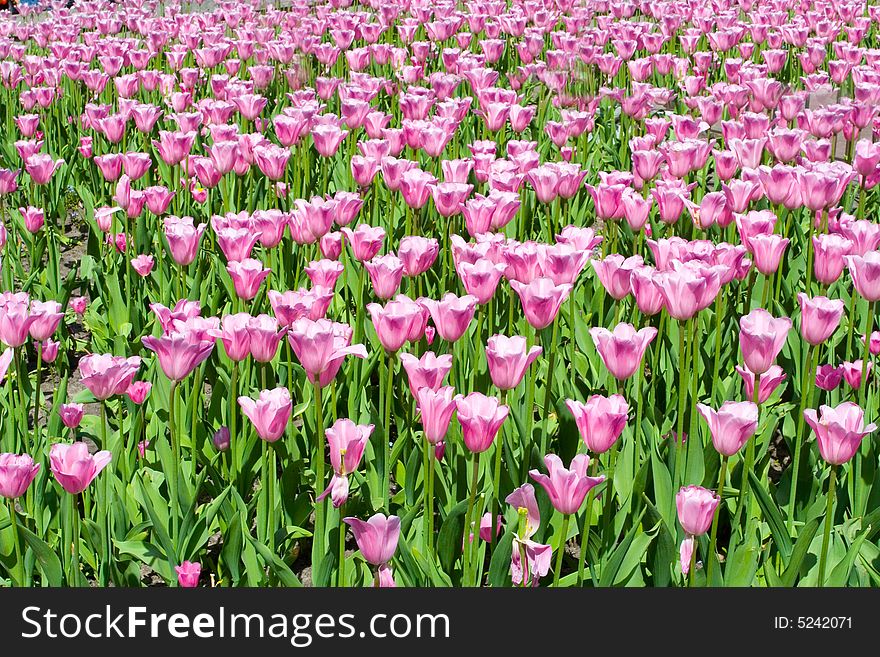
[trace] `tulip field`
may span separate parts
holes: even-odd
[[[633,587],[880,586],[880,381],[880,6],[858,0],[326,0],[185,2],[78,0],[21,5],[0,19],[0,586]]]

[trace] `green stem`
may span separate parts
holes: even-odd
[[[502,425],[497,439],[495,442],[495,465],[493,481],[493,487],[489,505],[490,513],[490,545],[494,545],[496,536],[495,525],[495,520],[497,512],[497,507],[500,503],[500,485],[502,465],[503,460],[502,456],[504,444],[504,425]],[[506,405],[508,391],[503,389],[500,393],[500,405]]]
[[[877,301],[868,304],[868,312],[867,327],[865,335],[865,342],[862,361],[862,374],[859,395],[860,401],[860,405],[864,410],[866,407],[867,396],[869,387],[867,378],[868,366],[871,360],[870,345],[871,336],[874,326],[874,318],[877,308]]]
[[[548,373],[545,385],[544,408],[543,407],[544,417],[543,428],[541,440],[541,455],[543,456],[547,454],[549,439],[549,423],[551,407],[551,400],[554,368],[557,349],[556,349],[558,333],[558,316],[554,319],[551,342],[548,346],[549,353],[548,358]]]
[[[174,381],[171,386],[169,409],[169,424],[173,455],[173,468],[170,477],[172,520],[172,542],[176,549],[179,549],[178,540],[178,534],[180,510],[180,497],[179,493],[180,477],[180,438],[177,433],[175,412],[178,382]],[[171,558],[176,560],[176,555],[167,555]]]
[[[236,418],[238,406],[238,362],[234,361],[232,365],[231,381],[230,385],[231,393],[229,419],[230,443],[232,454],[232,480],[239,483],[241,475],[241,451],[237,441],[237,423]]]
[[[837,474],[837,465],[831,465],[830,470],[825,519],[822,544],[820,555],[817,586],[822,587],[824,584],[827,556],[830,539],[830,535],[833,524],[833,507],[835,499],[835,494]]]
[[[384,477],[383,481],[384,485],[384,507],[386,515],[389,511],[390,507],[390,487],[391,453],[390,441],[391,435],[391,421],[393,394],[394,352],[388,354],[385,391],[384,430],[385,434],[384,445],[385,458],[384,463]]]
[[[323,422],[322,395],[322,390],[317,381],[314,385],[314,397],[316,430],[315,451],[313,456],[316,479],[315,484],[316,509],[315,516],[315,529],[313,541],[313,553],[312,558],[314,576],[319,573],[324,554],[325,502],[327,500],[317,501],[317,497],[324,490],[325,464],[325,438]]]
[[[17,513],[15,509],[15,500],[11,498],[8,499],[9,514],[14,545],[15,565],[15,569],[17,573],[15,577],[16,584],[20,587],[28,587],[30,584],[25,575],[25,566],[21,549],[21,539],[17,522]]]
[[[728,456],[722,456],[719,477],[718,491],[719,503],[714,513],[713,518],[710,536],[710,544],[708,556],[707,573],[707,586],[711,586],[712,576],[717,558],[717,533],[719,518],[723,504],[723,496],[728,464]]]
[[[595,497],[594,489],[591,489],[588,494],[583,526],[581,533],[579,563],[578,567],[577,586],[582,586],[584,579],[585,563],[589,540],[593,504]],[[590,477],[596,477],[598,472],[598,458],[593,458],[590,463],[591,472]]]
[[[345,577],[345,547],[346,525],[344,521],[344,503],[339,508],[339,532],[338,555],[338,560],[337,587],[344,587],[347,585]]]
[[[797,430],[794,437],[795,445],[792,466],[793,466],[787,520],[787,528],[790,534],[793,527],[801,458],[801,454],[804,437],[803,433],[805,425],[804,412],[811,403],[814,386],[814,357],[816,353],[816,347],[812,344],[808,347],[805,357],[805,363],[802,375],[801,396],[797,419]]]
[[[472,465],[472,474],[464,533],[464,558],[462,584],[467,586],[470,580],[472,544],[478,539],[478,529],[477,529],[472,541],[471,536],[473,521],[472,517],[479,477],[479,458],[477,453],[472,453],[471,457]]]
[[[683,443],[684,419],[686,411],[688,389],[688,379],[687,338],[688,328],[690,324],[690,319],[679,323],[679,384],[678,389],[679,399],[677,419],[677,432],[675,450],[676,457],[675,478],[675,488],[681,484],[683,477],[682,469],[683,455]]]
[[[570,514],[565,514],[562,521],[560,537],[558,542],[557,551],[557,555],[554,576],[554,588],[558,588],[566,542],[567,535],[570,518]]]
[[[696,537],[692,538],[693,542],[693,547],[690,559],[689,574],[689,582],[688,584],[690,588],[694,588],[695,579],[697,544]],[[711,554],[710,556],[710,564],[711,562]],[[717,508],[716,511],[717,514]]]

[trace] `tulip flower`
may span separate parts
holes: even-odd
[[[419,390],[424,387],[437,391],[442,385],[443,380],[451,370],[453,358],[451,354],[445,354],[438,356],[432,351],[427,351],[419,358],[411,354],[405,353],[398,354],[401,363],[407,373],[410,390],[413,396],[417,399]]]
[[[400,518],[396,516],[386,516],[378,512],[366,521],[353,517],[347,517],[343,519],[351,528],[360,551],[365,561],[377,567],[376,578],[378,586],[394,586],[394,582],[388,565],[396,550],[400,532]]]
[[[178,578],[178,586],[182,588],[194,588],[198,586],[199,579],[201,572],[201,564],[198,562],[185,561],[180,565],[175,566],[174,569]]]
[[[93,455],[89,453],[88,446],[83,442],[76,442],[71,444],[56,443],[52,445],[49,455],[51,470],[56,479],[65,491],[73,495],[81,494],[102,470],[110,463],[112,456],[110,452],[105,450],[99,451]]]
[[[540,526],[540,516],[533,486],[529,484],[524,484],[507,496],[505,501],[516,509],[520,520],[514,539],[512,548],[510,573],[513,585],[537,587],[540,578],[546,575],[550,570],[552,555],[552,546],[536,543],[531,539]]]
[[[40,468],[40,464],[35,464],[32,458],[28,455],[20,455],[8,453],[0,453],[0,496],[9,499],[15,499],[23,496],[36,476]]]
[[[864,426],[864,409],[851,402],[844,402],[836,407],[820,406],[820,415],[813,409],[804,410],[804,418],[815,433],[821,457],[831,466],[828,486],[824,533],[819,562],[818,586],[824,585],[825,566],[831,527],[833,523],[833,506],[838,466],[851,460],[859,448],[864,437],[877,430],[874,423]]]
[[[439,301],[430,299],[422,298],[418,300],[429,312],[440,337],[449,342],[456,342],[464,335],[475,313],[477,302],[477,298],[471,295],[466,295],[459,297],[450,292],[445,294]]]
[[[271,390],[261,390],[257,401],[245,396],[238,397],[238,403],[244,413],[252,422],[259,438],[268,442],[275,442],[283,435],[292,413],[293,405],[288,389],[279,387]]]
[[[322,494],[318,497],[318,501],[323,500],[326,496],[331,495],[333,506],[338,509],[347,501],[349,489],[348,475],[356,470],[360,462],[367,444],[374,429],[374,425],[357,425],[349,419],[341,418],[324,431],[330,448],[330,458],[334,473],[328,486]]]
[[[79,370],[82,384],[89,389],[97,400],[103,401],[115,395],[124,395],[141,365],[141,358],[136,356],[128,358],[114,356],[110,354],[91,354],[79,359]]]
[[[759,387],[757,403],[762,404],[766,402],[781,383],[786,379],[786,375],[778,365],[773,365],[763,374],[759,378]],[[750,400],[754,400],[754,388],[756,375],[748,369],[740,366],[736,366],[735,370],[743,380],[745,391],[745,397]]]
[[[608,451],[621,435],[627,421],[628,405],[622,396],[616,394],[609,397],[594,395],[587,400],[586,404],[573,400],[566,400],[566,404],[574,418],[580,435],[588,449],[595,454],[600,454]]]
[[[543,277],[534,279],[530,284],[524,284],[515,280],[510,281],[511,287],[518,294],[526,318],[530,325],[537,329],[542,329],[552,324],[556,317],[562,304],[573,289],[573,285],[569,284],[555,285],[552,279]]]
[[[519,336],[508,337],[503,335],[495,335],[489,338],[485,351],[487,359],[490,376],[494,385],[500,390],[512,390],[520,384],[527,369],[544,350],[539,346],[528,347],[526,338]]]
[[[322,388],[327,386],[336,376],[344,358],[350,354],[365,359],[367,355],[365,347],[360,344],[351,345],[352,333],[351,327],[324,319],[315,321],[305,318],[301,318],[292,324],[288,333],[288,339],[297,358],[305,370],[310,382]]]
[[[613,331],[600,327],[593,327],[589,331],[604,364],[615,378],[622,381],[630,377],[638,370],[647,348],[650,343],[657,335],[657,329],[653,327],[646,327],[637,331],[631,324],[621,323],[616,326]]]
[[[811,298],[803,293],[798,293],[797,297],[801,310],[801,336],[809,343],[813,345],[819,345],[829,338],[834,332],[838,326],[843,314],[845,305],[842,300],[832,300],[822,296]]]
[[[750,371],[757,375],[762,375],[769,370],[785,343],[792,324],[791,320],[787,318],[774,318],[765,309],[757,308],[740,319],[740,349],[746,364]]]

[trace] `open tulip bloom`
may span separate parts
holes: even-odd
[[[22,15],[0,11],[0,493],[0,586],[136,586],[144,567],[171,587],[296,585],[306,572],[313,586],[754,586],[877,586],[864,558],[875,538],[854,529],[880,494],[873,434],[880,415],[880,123],[878,74],[880,8],[869,2],[603,2],[347,2],[96,2],[15,3]]]

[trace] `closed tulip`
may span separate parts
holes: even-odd
[[[638,370],[647,348],[650,343],[657,335],[657,329],[653,327],[646,327],[637,331],[631,324],[620,323],[611,331],[601,327],[593,327],[589,331],[603,362],[613,376],[619,380],[624,380],[630,377]]]
[[[245,396],[238,397],[238,403],[244,413],[252,422],[259,437],[268,442],[275,442],[283,435],[291,415],[293,406],[288,388],[279,387],[274,389],[260,391],[257,401]]]
[[[805,341],[813,345],[821,344],[831,336],[837,328],[843,314],[845,305],[842,300],[832,300],[822,296],[811,298],[803,293],[798,293],[797,297],[801,310],[801,334]]]
[[[574,418],[581,437],[588,449],[595,454],[607,452],[620,436],[626,424],[628,411],[628,405],[622,396],[616,394],[609,397],[598,395],[591,396],[585,404],[574,400],[566,400],[566,404]]]
[[[791,320],[787,318],[775,318],[764,309],[758,308],[740,319],[740,349],[746,364],[750,371],[757,375],[761,375],[769,370],[785,343],[792,324]]]
[[[9,499],[15,499],[23,496],[40,469],[40,464],[35,464],[31,456],[8,453],[1,453],[0,458],[0,496]]]
[[[700,536],[708,532],[711,526],[714,514],[720,500],[714,492],[699,486],[692,486],[681,487],[676,496],[676,507],[679,521],[686,534],[693,536]]]
[[[499,403],[498,399],[494,397],[489,397],[478,392],[473,392],[464,397],[456,399],[457,417],[462,429],[462,436],[466,447],[473,453],[480,453],[489,449],[509,412],[509,407]]]

